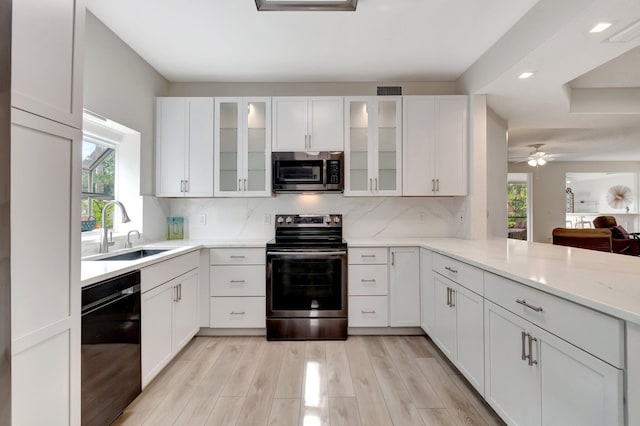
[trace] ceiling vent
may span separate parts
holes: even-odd
[[[255,0],[256,6],[258,11],[356,11],[357,0]]]
[[[402,87],[400,86],[378,86],[377,89],[377,95],[380,96],[398,96],[402,95]]]
[[[613,43],[617,43],[628,42],[640,36],[640,20],[637,20],[617,33],[608,38],[607,41]]]

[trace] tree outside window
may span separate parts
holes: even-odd
[[[102,209],[107,202],[115,198],[115,181],[116,159],[115,147],[111,145],[90,139],[85,138],[83,141],[82,160],[82,184],[81,215],[83,223],[83,231],[89,231],[93,230],[90,221],[95,220],[95,227],[100,227],[102,216]],[[110,217],[107,222],[107,226],[113,227],[112,218]]]

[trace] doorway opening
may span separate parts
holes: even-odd
[[[531,174],[527,173],[509,173],[507,183],[507,238],[531,241],[532,231],[531,202],[531,192],[530,188]]]

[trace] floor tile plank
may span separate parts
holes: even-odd
[[[331,426],[357,426],[362,424],[359,413],[357,402],[355,397],[333,397],[329,399],[330,413],[330,420]]]
[[[419,412],[426,426],[457,426],[457,424],[447,409],[418,409]]]
[[[488,424],[493,425],[506,425],[491,408],[481,397],[464,377],[457,375],[448,375],[461,392],[470,402]]]
[[[302,424],[317,425],[324,425],[330,423],[329,399],[327,381],[327,368],[326,359],[322,358],[313,359],[309,358],[305,360],[304,380],[300,405],[300,415]]]
[[[308,358],[315,359],[326,358],[326,353],[325,347],[326,341],[317,341],[311,340],[305,342],[305,357]]]
[[[205,424],[212,426],[235,426],[241,409],[245,401],[245,397],[219,397],[210,415]]]
[[[273,403],[270,412],[268,424],[270,426],[297,426],[299,421],[300,407],[300,399],[273,399]]]
[[[229,379],[220,396],[246,396],[256,370],[263,352],[266,346],[266,342],[260,338],[257,338],[249,340]]]
[[[304,376],[305,342],[287,342],[284,349],[284,355],[274,397],[277,398],[300,398],[302,394],[302,385]]]
[[[351,397],[355,396],[353,385],[352,381],[344,342],[340,341],[332,341],[326,343],[327,372],[328,376],[328,392],[330,397]]]
[[[356,336],[348,339],[345,344],[349,362],[349,366],[356,396],[360,415],[362,423],[367,426],[382,425],[392,425],[392,422],[370,361],[367,351],[367,346],[362,337]]]

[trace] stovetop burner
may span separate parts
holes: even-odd
[[[346,249],[346,243],[342,237],[342,215],[337,214],[319,215],[307,215],[276,215],[275,238],[267,244],[267,249],[286,249],[297,250],[301,249],[308,250],[317,250]]]

